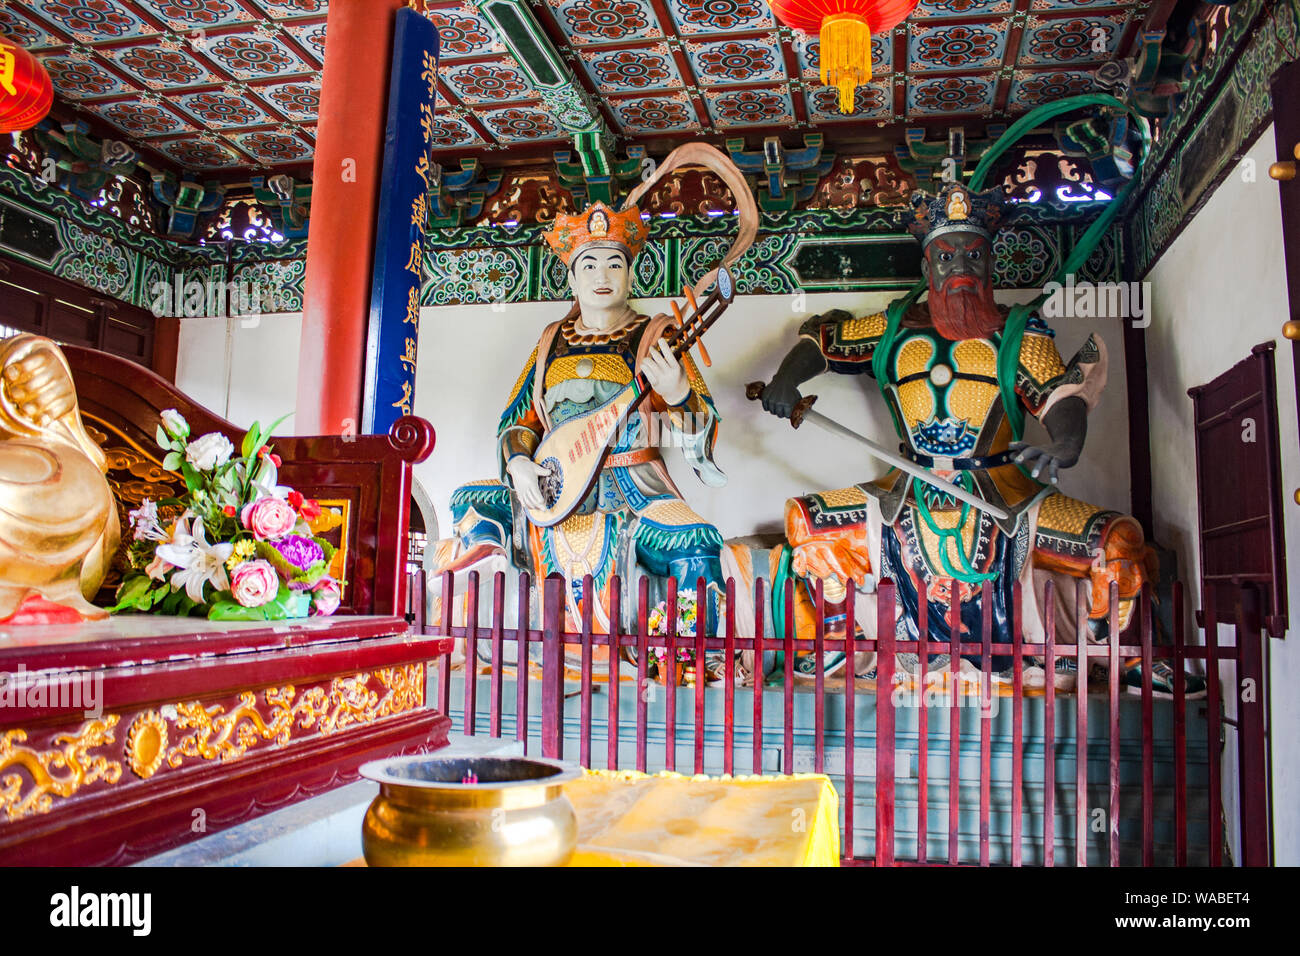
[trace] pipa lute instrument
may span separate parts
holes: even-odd
[[[594,485],[617,437],[623,434],[629,420],[639,409],[652,390],[644,374],[638,371],[629,385],[601,406],[551,429],[533,454],[533,462],[547,469],[547,474],[540,477],[539,487],[546,506],[541,509],[526,508],[529,521],[540,527],[550,527],[567,518],[587,497]],[[734,300],[734,285],[731,273],[724,267],[719,269],[713,291],[696,305],[688,294],[688,302],[695,306],[687,316],[665,336],[673,355],[679,359],[696,343]]]

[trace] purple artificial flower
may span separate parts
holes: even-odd
[[[298,535],[289,535],[271,544],[287,562],[300,570],[305,571],[315,563],[324,559],[324,551],[318,543],[310,538]]]

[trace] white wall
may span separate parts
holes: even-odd
[[[301,312],[228,318],[187,318],[180,321],[176,383],[180,389],[197,402],[244,429],[256,421],[267,426],[285,414],[291,415],[274,432],[281,435],[295,435],[294,417],[302,320]]]
[[[1278,343],[1276,369],[1283,476],[1285,527],[1289,568],[1288,601],[1293,622],[1300,611],[1300,585],[1294,569],[1300,568],[1300,508],[1288,496],[1300,481],[1300,446],[1297,442],[1296,391],[1290,344],[1279,333],[1288,313],[1278,184],[1261,173],[1276,157],[1271,126],[1249,151],[1260,176],[1248,183],[1235,173],[1226,180],[1146,277],[1153,283],[1153,321],[1147,332],[1154,512],[1157,538],[1179,551],[1183,578],[1190,585],[1190,607],[1200,607],[1194,437],[1189,387],[1206,383],[1249,355],[1251,347],[1271,339]],[[1300,682],[1300,630],[1293,624],[1287,640],[1271,641],[1272,724],[1276,862],[1281,865],[1300,865],[1300,758],[1293,743],[1300,731],[1300,697],[1292,691]],[[1224,798],[1229,822],[1236,818],[1236,752],[1231,746],[1224,756]],[[1230,714],[1236,697],[1229,692],[1224,703]],[[1231,630],[1222,625],[1222,638],[1229,641]]]
[[[699,483],[674,449],[664,452],[670,471],[693,508],[718,526],[725,538],[780,530],[785,499],[795,494],[837,488],[874,477],[886,470],[858,445],[807,424],[797,431],[744,398],[745,383],[770,378],[795,340],[802,318],[838,307],[860,314],[882,309],[897,293],[808,294],[805,316],[792,312],[792,296],[741,296],[704,338],[715,365],[702,370],[722,418],[715,458],[730,480],[717,490]],[[424,309],[422,313],[415,412],[431,420],[438,435],[434,456],[415,470],[437,506],[439,527],[449,528],[448,500],[453,489],[464,481],[496,476],[494,433],[510,389],[545,325],[566,314],[568,303],[527,303],[502,306],[476,305]],[[1062,320],[1057,330],[1060,348],[1067,361],[1095,328],[1105,338],[1111,357],[1111,378],[1102,404],[1090,420],[1090,438],[1082,462],[1064,477],[1063,491],[1104,506],[1126,509],[1129,504],[1128,434],[1121,329],[1118,320]],[[803,392],[818,395],[817,409],[891,449],[897,444],[885,405],[871,378],[827,374],[806,385]],[[667,300],[639,300],[636,307],[651,314],[668,310]]]
[[[792,296],[741,296],[705,338],[715,366],[702,370],[723,417],[715,459],[730,478],[725,488],[713,489],[699,483],[674,449],[665,452],[671,472],[694,509],[717,524],[725,538],[780,530],[784,501],[792,495],[840,487],[876,476],[884,470],[862,447],[806,424],[797,432],[743,397],[746,382],[771,378],[805,317],[839,307],[859,314],[882,309],[896,293],[808,294],[803,315],[794,312]],[[495,432],[509,390],[544,326],[566,312],[568,304],[552,302],[424,308],[422,315],[415,411],[433,422],[438,438],[434,454],[415,473],[436,506],[438,528],[449,528],[448,499],[462,482],[496,476]],[[257,419],[265,425],[294,408],[301,314],[238,319],[184,319],[181,324],[177,383],[192,398],[244,428]],[[1119,320],[1060,320],[1057,324],[1059,348],[1067,360],[1094,329],[1104,337],[1111,356],[1110,384],[1090,423],[1090,439],[1081,463],[1065,475],[1062,490],[1095,503],[1121,509],[1128,508],[1127,421],[1121,330]],[[804,388],[819,397],[817,409],[891,448],[896,443],[887,411],[874,383],[869,378],[826,374]],[[668,310],[667,300],[641,300],[637,307],[652,313]],[[1031,420],[1029,437],[1042,437],[1042,430]],[[292,417],[277,432],[294,433]],[[1021,294],[1004,297],[1009,302],[1030,297]]]

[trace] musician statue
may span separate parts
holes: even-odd
[[[1003,210],[998,188],[978,195],[955,183],[936,196],[914,194],[912,231],[921,240],[928,297],[890,319],[888,312],[856,317],[839,309],[807,320],[774,377],[759,393],[765,409],[783,418],[810,413],[799,386],[825,371],[874,377],[892,414],[903,458],[883,476],[843,489],[812,494],[787,501],[785,571],[801,581],[800,599],[806,607],[813,583],[822,580],[833,618],[854,591],[856,620],[874,631],[875,597],[871,582],[888,577],[898,585],[901,636],[916,639],[919,602],[927,599],[930,634],[947,641],[949,602],[958,601],[963,632],[979,636],[982,625],[982,585],[990,581],[995,642],[1009,642],[1013,582],[1023,585],[1023,632],[1027,641],[1043,641],[1047,616],[1055,614],[1059,634],[1073,634],[1077,581],[1088,582],[1088,627],[1097,639],[1107,636],[1110,582],[1118,582],[1120,629],[1128,626],[1142,585],[1156,576],[1155,556],[1135,518],[1086,503],[1056,490],[1059,472],[1076,464],[1085,443],[1088,418],[1106,381],[1106,350],[1094,334],[1068,363],[1059,354],[1052,329],[1034,312],[1020,328],[1008,325],[1008,310],[993,301],[993,239]],[[1013,420],[1025,415],[1039,419],[1051,439],[1041,446],[1013,440]],[[1073,687],[1072,664],[1062,660],[1056,686]],[[1045,606],[1046,581],[1054,580],[1055,607]],[[773,561],[774,585],[780,587],[781,561]],[[859,673],[873,664],[865,655],[855,666]]]
[[[713,459],[720,417],[694,359],[671,343],[679,332],[677,315],[644,315],[629,304],[635,260],[650,232],[634,200],[654,182],[684,162],[704,163],[728,181],[742,211],[741,234],[725,261],[736,259],[752,241],[757,216],[743,178],[726,157],[701,143],[676,150],[660,167],[658,178],[635,191],[618,211],[598,201],[579,215],[560,214],[544,238],[566,267],[575,304],[566,317],[545,327],[507,398],[496,435],[502,480],[471,483],[454,491],[451,503],[454,537],[438,544],[435,572],[478,570],[482,576],[505,566],[530,572],[536,582],[556,572],[564,577],[567,627],[577,629],[589,601],[596,631],[609,632],[609,584],[616,573],[623,583],[624,627],[635,623],[638,577],[649,577],[651,608],[664,602],[668,578],[676,579],[678,591],[716,626],[723,586],[719,556],[723,541],[716,527],[692,509],[666,470],[661,448],[678,447],[699,480],[716,488],[727,480]],[[631,402],[634,409],[616,429],[609,427]],[[713,271],[695,287],[700,293],[715,278]],[[583,592],[583,577],[593,578],[594,593]],[[706,581],[706,594],[696,594],[699,579]],[[706,300],[717,311],[717,294]]]

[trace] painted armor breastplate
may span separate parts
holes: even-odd
[[[953,342],[928,329],[904,329],[897,339],[888,361],[889,379],[887,392],[905,440],[919,453],[936,457],[963,458],[998,450],[991,447],[993,437],[1004,416],[997,376],[997,361],[1000,333],[985,339],[969,339]]]

